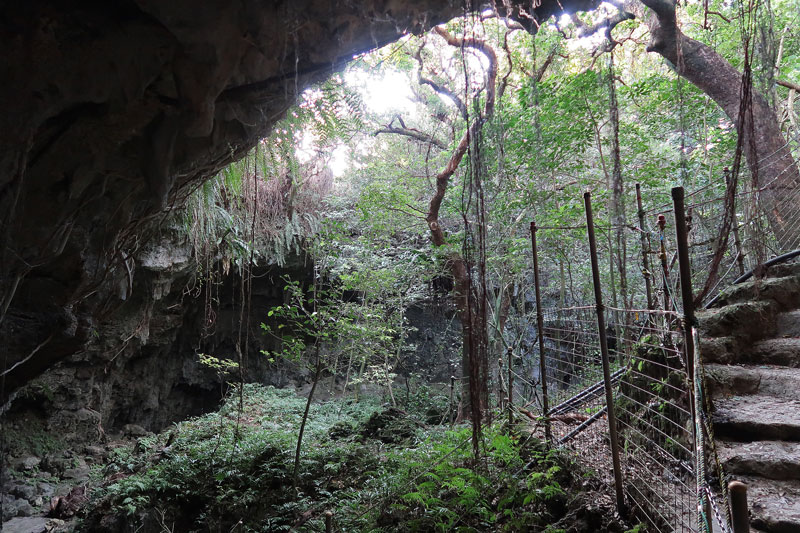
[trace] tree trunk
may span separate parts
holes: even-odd
[[[460,254],[452,252],[448,259],[455,286],[454,295],[456,305],[462,325],[463,350],[462,361],[462,375],[468,378],[463,381],[463,400],[466,408],[464,414],[472,419],[475,432],[479,432],[482,414],[488,406],[488,364],[487,360],[485,302],[478,302],[476,296],[472,294],[472,282],[468,264]],[[443,170],[436,176],[435,185],[436,189],[430,201],[426,218],[434,246],[446,245],[446,238],[439,220],[439,212],[451,178],[459,166],[473,139],[478,138],[484,124],[493,114],[496,94],[497,60],[494,50],[480,39],[455,37],[439,26],[434,30],[452,46],[460,48],[469,47],[482,52],[489,61],[486,83],[486,94],[483,115],[475,118],[467,128]],[[420,75],[420,81],[432,86],[438,91],[445,91]],[[460,108],[467,108],[455,95],[456,101]],[[472,445],[477,446],[477,438]],[[484,297],[481,291],[475,292]],[[482,226],[478,231],[485,231]]]
[[[320,378],[323,366],[321,357],[319,352],[320,348],[318,344],[316,347],[316,367],[311,389],[310,389],[301,422],[296,446],[293,470],[292,485],[293,489],[296,493],[298,486],[298,479],[303,437],[309,414],[310,408],[316,388]]]
[[[616,86],[613,51],[609,55],[608,73],[609,109],[611,132],[611,154],[613,162],[613,168],[611,176],[611,201],[610,218],[616,246],[610,250],[611,257],[616,259],[616,265],[619,277],[619,289],[622,308],[630,308],[632,303],[628,299],[627,260],[626,232],[627,222],[624,197],[624,188],[619,137],[619,113]],[[623,338],[622,332],[627,331],[629,316],[626,312],[621,314],[616,311],[613,326],[618,340]]]
[[[743,123],[743,144],[747,162],[753,176],[754,184],[763,190],[760,195],[760,207],[766,214],[781,250],[795,247],[800,239],[800,230],[790,219],[800,207],[800,197],[797,193],[800,186],[800,175],[789,146],[781,133],[779,121],[763,95],[753,90],[752,97],[752,114],[748,112]],[[675,6],[675,0],[642,0],[643,4],[652,10],[655,15],[647,20],[652,37],[647,50],[661,55],[675,66],[677,73],[698,87],[718,104],[734,124],[738,123],[742,86],[742,75],[721,56],[708,46],[684,35],[677,26]]]

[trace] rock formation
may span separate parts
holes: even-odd
[[[293,2],[121,0],[75,4],[46,0],[40,2],[6,3],[0,10],[0,41],[4,52],[0,64],[0,132],[0,330],[3,340],[3,402],[19,387],[65,357],[85,351],[102,320],[129,298],[142,264],[139,254],[194,186],[240,156],[265,135],[305,87],[342,66],[356,54],[387,43],[408,32],[419,32],[479,5],[428,0],[369,0],[362,2],[309,0]],[[510,15],[533,31],[541,21],[564,8],[573,10],[594,8],[595,0],[533,1],[503,2],[500,15]]]

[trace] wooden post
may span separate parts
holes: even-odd
[[[332,520],[333,516],[333,512],[329,510],[324,512],[325,525],[325,529],[326,533],[332,533],[333,531]]]
[[[602,361],[610,440],[618,511],[621,516],[626,516],[623,484],[619,453],[619,446],[610,369],[603,301],[600,279],[600,271],[597,254],[597,249],[591,202],[591,192],[585,192],[584,197],[592,272],[600,347]]]
[[[704,507],[704,511],[708,521],[707,528],[707,533],[714,533],[713,520],[713,511],[712,507],[711,496],[709,492],[705,498]]]
[[[536,237],[537,227],[535,221],[530,224],[533,257],[535,294],[537,313],[537,329],[539,349],[540,382],[542,391],[542,404],[545,432],[545,440],[549,445],[552,441],[552,434],[549,413],[545,351],[544,344],[543,311],[541,297],[537,242]]]
[[[730,507],[733,533],[750,533],[750,528],[747,498],[747,488],[744,483],[737,481],[731,481],[728,486],[730,499]]]
[[[639,183],[635,184],[637,204],[637,210],[640,229],[640,233],[642,260],[642,264],[644,272],[648,310],[653,310],[654,308],[652,289],[651,273],[649,263],[650,243],[649,234],[645,231],[644,212],[642,204],[641,187]]]

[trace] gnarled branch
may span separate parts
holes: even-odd
[[[447,148],[446,144],[433,136],[414,128],[408,128],[400,115],[395,115],[390,122],[383,127],[375,131],[373,135],[377,136],[379,134],[395,134],[409,137],[424,143],[431,144],[443,150]],[[399,121],[400,126],[398,127],[394,125],[395,120]]]

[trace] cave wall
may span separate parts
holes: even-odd
[[[279,341],[262,333],[261,323],[268,320],[268,310],[284,303],[286,278],[308,285],[313,282],[313,264],[303,255],[289,257],[285,265],[263,263],[253,268],[249,307],[246,303],[239,271],[223,269],[217,260],[205,258],[199,265],[182,225],[173,222],[166,225],[127,262],[133,272],[117,288],[117,305],[95,321],[96,326],[82,350],[66,357],[19,390],[3,414],[6,425],[23,434],[26,427],[40,428],[69,446],[101,442],[109,437],[130,432],[159,431],[173,423],[215,409],[228,389],[228,381],[239,381],[238,373],[223,375],[199,362],[199,353],[238,361],[237,344],[242,348],[244,380],[307,392],[313,372],[303,365],[285,360],[271,362],[260,351],[279,351]],[[409,351],[404,354],[397,373],[423,381],[447,384],[460,365],[460,325],[449,294],[431,290],[429,297],[409,308],[406,314]],[[316,396],[329,398],[331,384],[338,393],[343,385],[341,378],[333,385],[326,375]]]
[[[293,365],[269,363],[259,350],[277,348],[276,342],[261,334],[260,324],[271,307],[284,303],[283,277],[307,283],[313,274],[312,266],[302,257],[291,257],[286,265],[264,264],[253,268],[253,285],[250,315],[242,314],[241,276],[234,269],[226,273],[212,259],[199,265],[183,228],[171,223],[129,260],[132,284],[122,283],[117,288],[117,305],[106,314],[98,317],[83,349],[64,358],[18,391],[4,415],[8,422],[21,428],[33,422],[65,442],[81,443],[101,441],[107,433],[119,434],[128,424],[155,431],[185,418],[201,414],[217,407],[231,377],[200,363],[198,353],[237,360],[236,347],[249,332],[250,338],[243,365],[245,379],[281,387],[302,381],[302,372]]]
[[[230,0],[93,0],[77,3],[64,0],[45,0],[0,4],[0,74],[0,194],[0,336],[3,340],[2,399],[59,361],[93,351],[96,333],[108,314],[119,312],[124,298],[149,298],[148,294],[126,294],[148,284],[136,278],[148,269],[137,264],[140,250],[160,231],[168,213],[183,202],[191,188],[246,152],[263,137],[308,84],[343,66],[354,54],[385,44],[408,32],[420,32],[480,4],[430,0],[298,1]],[[531,29],[560,9],[588,9],[597,3],[593,0],[504,1],[499,8]]]

